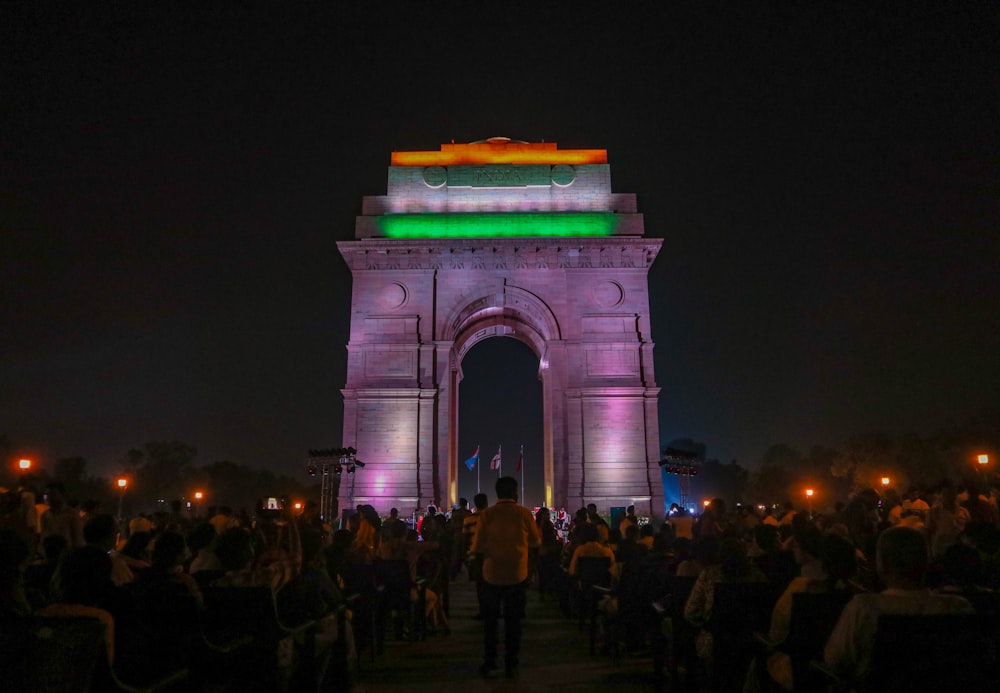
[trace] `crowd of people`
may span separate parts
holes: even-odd
[[[650,617],[650,604],[668,597],[672,579],[687,579],[693,583],[679,611],[693,634],[694,657],[685,664],[709,682],[716,662],[724,656],[709,627],[718,585],[733,582],[773,585],[769,637],[778,644],[788,636],[794,594],[842,592],[850,596],[827,641],[823,658],[834,673],[852,680],[867,675],[879,615],[893,613],[972,613],[1000,589],[1000,525],[995,494],[948,485],[896,495],[865,489],[827,512],[812,514],[787,503],[775,510],[742,505],[731,509],[718,498],[696,516],[675,505],[660,523],[637,516],[632,506],[614,527],[594,503],[569,515],[542,507],[535,513],[517,504],[517,481],[506,476],[497,482],[495,502],[479,493],[471,505],[463,498],[447,513],[432,505],[416,522],[366,504],[344,513],[339,530],[324,522],[313,502],[294,515],[264,508],[251,515],[220,506],[197,518],[176,505],[171,511],[121,522],[98,508],[72,507],[59,483],[46,488],[50,508],[40,517],[31,517],[17,493],[5,495],[0,540],[0,624],[33,617],[87,616],[103,622],[108,661],[114,665],[128,656],[134,643],[123,644],[120,632],[146,631],[167,664],[186,665],[204,621],[208,591],[225,586],[270,586],[283,620],[317,623],[316,658],[322,658],[326,643],[342,642],[349,653],[370,641],[354,631],[364,626],[358,618],[336,619],[335,614],[358,607],[348,597],[377,589],[379,562],[406,563],[412,604],[421,606],[427,634],[449,635],[449,584],[464,571],[476,584],[484,635],[483,677],[495,674],[501,650],[496,636],[502,613],[505,631],[502,650],[505,675],[516,679],[520,664],[520,619],[529,590],[536,588],[540,599],[554,598],[568,617],[582,608],[573,590],[586,558],[607,558],[609,588],[617,586],[598,607],[628,649],[641,652],[663,633]],[[779,650],[755,658],[745,674],[747,687],[793,690],[794,682],[787,657]],[[321,686],[325,664],[315,668]]]

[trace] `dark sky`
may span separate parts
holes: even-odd
[[[905,3],[889,9],[809,3],[781,9],[709,3],[533,3],[342,2],[318,14],[294,14],[283,4],[266,11],[174,11],[149,3],[82,3],[57,11],[47,3],[4,4],[0,16],[0,433],[43,459],[80,454],[109,473],[126,450],[154,439],[180,439],[198,447],[202,464],[223,458],[297,473],[307,448],[339,445],[351,279],[334,243],[351,237],[363,194],[384,194],[389,152],[502,135],[574,148],[608,148],[615,191],[637,193],[648,235],[665,238],[650,281],[662,441],[688,436],[708,444],[708,455],[752,464],[771,443],[833,445],[863,430],[923,432],[1000,406],[1000,24],[998,3]],[[480,401],[486,413],[511,400],[509,389],[469,362],[462,402]],[[497,443],[541,447],[531,425],[498,418]],[[539,393],[531,363],[512,374],[528,401]],[[493,339],[490,353],[512,358],[518,345]]]

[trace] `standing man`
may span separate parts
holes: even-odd
[[[453,536],[450,572],[451,580],[455,580],[465,562],[468,551],[468,545],[465,539],[464,522],[466,518],[472,515],[467,498],[460,498],[458,506],[453,509],[449,521],[449,528]]]
[[[497,669],[497,630],[501,609],[504,617],[505,637],[504,663],[506,679],[516,679],[518,675],[519,655],[522,637],[522,620],[526,603],[527,586],[535,556],[541,543],[540,535],[530,510],[518,504],[518,483],[515,478],[506,476],[498,479],[495,486],[497,502],[480,513],[471,551],[482,557],[483,587],[481,605],[484,621],[484,660],[478,671],[485,677],[491,676]]]
[[[475,512],[464,518],[463,526],[464,544],[468,549],[467,561],[467,567],[469,575],[469,580],[476,582],[476,589],[478,612],[472,617],[477,620],[483,620],[482,601],[482,556],[471,552],[476,529],[483,510],[488,507],[488,496],[484,493],[477,493],[474,497]]]

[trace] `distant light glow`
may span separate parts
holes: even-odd
[[[32,462],[28,459],[19,459],[18,465],[21,470],[25,470],[30,469]]]
[[[890,483],[890,478],[888,477],[882,477],[881,480],[881,484],[884,486],[888,486]]]
[[[127,479],[123,478],[119,478],[118,480],[117,478],[117,486],[122,489],[124,490],[126,488],[127,484]]]
[[[805,493],[807,494],[805,495],[811,498],[814,494],[814,490],[812,489],[806,489]]]
[[[989,454],[980,454],[977,456],[977,460],[980,465],[985,465],[989,463]]]
[[[443,166],[497,164],[546,164],[550,165],[565,164],[574,165],[607,163],[607,149],[558,150],[556,143],[527,143],[505,142],[498,143],[443,144],[440,151],[411,151],[391,152],[391,162],[392,166]]]
[[[387,215],[376,218],[379,227],[386,238],[471,238],[518,237],[596,237],[612,235],[617,224],[617,216],[612,213],[595,212],[591,213],[576,213],[418,214]]]

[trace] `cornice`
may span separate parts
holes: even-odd
[[[616,236],[604,238],[597,238],[425,239],[395,239],[375,238],[337,242],[338,248],[351,270],[443,270],[596,269],[612,268],[648,270],[660,250],[663,240],[657,238]]]

